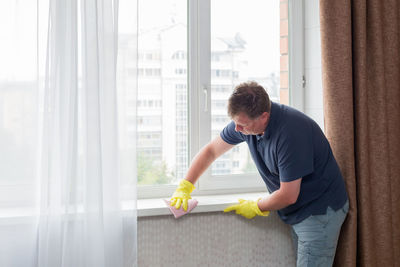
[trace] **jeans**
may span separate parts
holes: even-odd
[[[349,207],[349,202],[347,201],[344,206],[336,211],[329,207],[328,208],[326,214],[322,215],[312,215],[299,223],[292,226],[292,234],[295,253],[297,256],[297,267],[327,267],[332,266],[335,254],[341,227],[346,217]]]

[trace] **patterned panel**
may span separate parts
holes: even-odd
[[[251,220],[246,219],[233,213],[229,214],[213,213],[201,213],[187,215],[177,220],[172,216],[166,216],[144,217],[138,218],[138,263],[140,267],[171,266],[185,267],[198,266],[241,266],[274,266],[295,266],[294,257],[289,227],[280,221],[276,213],[272,212],[269,217],[257,217]]]

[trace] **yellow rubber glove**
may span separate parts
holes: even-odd
[[[256,215],[261,216],[268,216],[270,211],[266,211],[262,212],[259,208],[257,204],[257,203],[260,199],[256,201],[249,200],[239,199],[239,204],[233,205],[228,207],[223,211],[225,212],[229,212],[235,210],[237,214],[241,215],[247,218],[248,219],[250,219],[256,216]]]
[[[190,193],[195,189],[194,185],[190,182],[184,179],[182,180],[181,180],[178,186],[178,187],[172,196],[170,200],[170,204],[171,206],[175,206],[176,209],[179,209],[182,203],[182,205],[184,210],[187,211],[188,204],[188,200],[192,198],[191,197]]]

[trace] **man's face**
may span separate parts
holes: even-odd
[[[254,119],[250,119],[246,114],[242,113],[240,113],[232,118],[235,123],[235,131],[240,132],[245,135],[253,135],[262,134],[264,131],[266,127],[268,118],[269,118],[269,114],[265,112],[262,115]]]

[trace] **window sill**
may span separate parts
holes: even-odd
[[[247,199],[256,200],[260,197],[265,196],[266,192],[258,192],[256,193],[230,194],[220,195],[194,196],[193,198],[198,200],[198,205],[190,212],[193,213],[216,212],[220,212],[230,205],[236,204],[239,198]],[[139,199],[137,202],[137,211],[138,217],[158,216],[165,215],[172,215],[169,209],[162,198],[155,199]]]
[[[221,212],[230,205],[236,204],[239,198],[255,200],[269,193],[264,192],[248,193],[226,194],[211,195],[193,196],[193,198],[198,200],[198,205],[190,213],[218,212]],[[37,210],[33,208],[11,208],[9,209],[2,209],[0,213],[0,225],[8,224],[35,222],[38,220]],[[137,216],[142,217],[155,216],[172,215],[169,209],[162,198],[157,198],[155,199],[141,199],[137,200]],[[127,216],[131,216],[134,205],[132,201],[125,201],[122,207],[123,213]],[[83,212],[78,210],[78,214]]]

